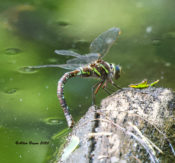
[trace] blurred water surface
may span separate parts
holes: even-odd
[[[60,148],[68,131],[66,122],[58,100],[56,94],[58,79],[67,71],[59,68],[49,68],[37,70],[26,69],[22,67],[32,65],[55,64],[63,64],[70,58],[54,54],[54,49],[70,49],[83,54],[88,53],[90,42],[101,33],[112,27],[119,27],[122,33],[116,43],[111,49],[109,53],[104,59],[109,62],[113,62],[122,66],[123,70],[122,76],[116,83],[122,87],[126,87],[130,84],[139,82],[146,77],[150,82],[155,80],[160,79],[159,86],[175,89],[175,79],[174,75],[175,69],[175,14],[174,12],[175,4],[173,0],[149,0],[151,1],[137,0],[126,1],[118,0],[96,0],[98,1],[88,0],[84,1],[76,0],[70,1],[64,0],[34,0],[13,0],[15,1],[8,0],[4,1],[0,0],[0,85],[0,162],[25,162],[42,163],[52,159],[55,150]],[[87,111],[87,109],[91,104],[91,87],[96,81],[92,79],[86,79],[76,78],[71,80],[66,84],[65,91],[65,97],[71,109],[71,113],[76,121]],[[42,140],[50,144],[34,145],[15,144],[21,141],[29,143],[31,141],[40,143]],[[98,102],[107,95],[101,90],[98,95]]]

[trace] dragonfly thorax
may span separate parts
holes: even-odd
[[[81,75],[83,77],[94,77],[101,78],[104,82],[105,80],[110,81],[112,82],[113,79],[118,79],[120,76],[121,68],[118,64],[117,67],[115,64],[106,62],[100,59],[98,60],[93,63],[92,63],[86,67],[82,68],[78,68],[81,69],[80,73],[77,75]]]

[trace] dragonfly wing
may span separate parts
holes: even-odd
[[[111,28],[105,32],[101,34],[91,43],[90,48],[90,52],[93,53],[100,53],[102,58],[103,57],[104,57],[107,52],[108,52],[112,45],[114,43],[118,36],[120,32],[120,29],[118,28]]]
[[[83,58],[85,58],[87,63],[90,63],[91,62],[99,59],[101,55],[98,53],[90,53],[83,56]]]
[[[48,68],[51,68],[49,67],[54,68],[61,68],[66,69],[73,70],[81,66],[80,64],[59,64],[57,65],[46,65],[32,66],[27,66],[27,68],[32,69]]]
[[[82,64],[63,64],[59,65],[59,67],[65,69],[74,70],[82,66],[80,65]]]
[[[80,64],[78,65],[82,66],[86,64],[88,64],[98,59],[100,55],[97,53],[91,53],[83,55],[82,54],[81,58],[75,58],[67,60],[67,62],[65,63],[70,64]]]
[[[81,55],[73,51],[67,50],[55,50],[54,52],[59,55],[70,56],[77,57],[77,58],[81,57]]]
[[[48,67],[56,68],[61,66],[57,65],[39,65],[37,66],[27,66],[27,68],[31,69],[35,69],[46,68],[50,68]]]

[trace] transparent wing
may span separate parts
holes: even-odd
[[[68,56],[72,56],[77,58],[69,59],[67,62],[67,64],[81,64],[79,65],[87,64],[98,59],[100,56],[98,53],[91,53],[83,55],[81,55],[73,51],[65,50],[55,50],[55,53],[61,55]]]
[[[55,50],[55,53],[59,55],[70,56],[75,57],[75,58],[67,60],[67,64],[53,65],[32,66],[30,67],[32,68],[37,68],[54,67],[58,67],[66,69],[75,69],[79,67],[83,66],[92,62],[102,57],[108,52],[110,48],[117,38],[118,34],[119,36],[120,29],[118,28],[112,28],[98,36],[91,44],[90,47],[90,51],[91,53],[83,55],[77,53],[73,51],[67,50]]]
[[[81,64],[59,64],[57,65],[46,65],[32,66],[27,66],[27,68],[32,69],[49,68],[51,67],[54,68],[61,68],[66,69],[73,70],[81,66]]]
[[[59,65],[59,67],[65,69],[74,70],[82,66],[81,64],[61,64],[63,65]]]
[[[107,54],[107,53],[111,47],[112,45],[116,40],[120,32],[120,29],[118,28],[111,28],[105,32],[101,34],[91,43],[90,48],[90,52],[93,53],[100,53],[102,58],[103,57]]]
[[[88,53],[90,54],[81,55],[81,57],[79,58],[75,58],[67,60],[67,62],[65,63],[70,64],[80,64],[78,65],[82,66],[86,64],[88,64],[98,59],[100,56],[98,53]]]
[[[54,52],[59,55],[70,56],[77,57],[77,58],[81,57],[81,55],[73,51],[67,50],[55,50]]]
[[[67,64],[63,64],[49,65],[45,65],[31,66],[27,66],[27,68],[32,69],[48,68],[50,67],[54,68],[58,68],[58,67],[60,68],[72,70],[77,69],[79,67],[86,66],[84,65],[88,64],[93,61],[97,60],[99,58],[99,54],[95,53],[89,53],[91,54],[81,55],[80,54],[79,58],[75,58],[67,60],[67,62],[66,62]]]

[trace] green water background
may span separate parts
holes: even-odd
[[[55,64],[63,64],[70,58],[54,54],[54,49],[69,49],[74,50],[82,54],[88,53],[90,42],[101,33],[112,27],[119,27],[122,33],[116,43],[111,49],[109,53],[103,60],[122,65],[123,71],[121,77],[116,83],[122,87],[126,87],[132,83],[137,83],[146,78],[151,82],[160,79],[158,86],[175,89],[175,10],[175,4],[174,0],[148,0],[86,0],[87,1],[74,0],[70,1],[66,0],[8,0],[4,1],[0,0],[0,162],[16,162],[21,163],[26,162],[40,163],[50,161],[55,150],[60,148],[68,131],[66,122],[58,100],[56,94],[58,79],[67,71],[60,68],[49,68],[32,71],[21,67],[32,65]],[[67,83],[65,89],[65,97],[70,108],[73,116],[76,121],[84,115],[91,103],[91,87],[96,81],[92,79],[73,78]],[[29,141],[36,142],[47,141],[50,145],[16,145],[16,141],[21,141],[29,143]],[[98,104],[102,98],[107,96],[102,89],[97,96]]]

